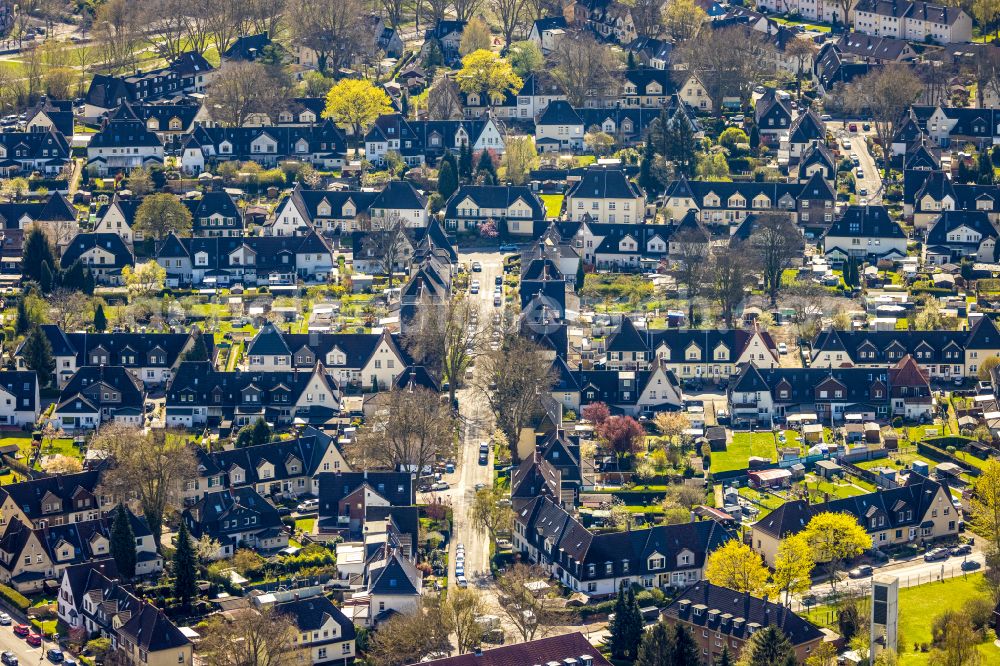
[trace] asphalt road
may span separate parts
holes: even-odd
[[[882,193],[882,180],[873,157],[868,148],[866,137],[873,135],[873,130],[864,133],[862,126],[865,121],[861,120],[849,120],[842,122],[828,122],[827,124],[840,144],[842,154],[849,155],[854,154],[858,156],[859,165],[854,170],[856,181],[856,197],[858,204],[864,198],[871,204],[881,203]],[[848,127],[853,123],[857,125],[857,132],[851,132]],[[843,143],[845,139],[850,141],[850,149],[845,149]],[[865,177],[858,179],[857,173],[860,168]],[[867,192],[867,197],[860,194],[863,187]]]
[[[11,651],[17,656],[20,666],[32,666],[43,663],[47,664],[51,663],[45,657],[45,651],[54,646],[52,641],[44,641],[41,647],[35,648],[28,645],[25,640],[14,635],[12,629],[13,624],[7,626],[0,626],[0,652]]]

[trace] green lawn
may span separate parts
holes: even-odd
[[[807,484],[810,491],[815,491],[821,493],[829,493],[832,499],[841,499],[855,496],[867,493],[867,491],[850,483],[834,483],[826,480],[822,480],[817,483],[811,482]]]
[[[913,652],[914,643],[929,643],[931,639],[931,623],[934,617],[946,610],[959,608],[968,598],[985,594],[982,588],[982,573],[953,578],[942,582],[901,589],[899,593],[899,630],[906,647],[900,657],[900,664],[907,666],[920,666],[931,663],[929,653]],[[836,629],[836,616],[828,606],[820,606],[809,614],[810,619],[818,624]],[[983,657],[983,664],[1000,664],[1000,651],[990,642],[979,645],[979,650]]]
[[[558,194],[544,194],[539,196],[546,207],[546,218],[557,218],[560,216],[564,198],[564,195]]]
[[[741,487],[738,492],[741,496],[754,502],[763,508],[765,513],[774,510],[784,504],[784,500],[769,493],[764,493],[752,488],[746,487]]]
[[[310,533],[312,532],[316,522],[316,518],[298,518],[295,522],[295,527],[297,531],[301,531],[306,533]]]
[[[740,432],[733,435],[733,440],[728,446],[726,452],[713,452],[711,456],[711,471],[718,472],[747,468],[749,457],[753,456],[765,458],[774,461],[776,454],[776,436],[770,432],[758,432],[752,433]],[[786,446],[796,446],[795,438],[798,434],[793,431],[786,431]]]

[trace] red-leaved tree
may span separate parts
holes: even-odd
[[[609,416],[598,429],[599,433],[606,441],[619,458],[636,453],[644,449],[644,438],[645,432],[641,425],[631,416],[617,416]]]
[[[582,407],[582,417],[591,423],[596,427],[603,425],[610,415],[610,411],[607,405],[602,402],[595,402]]]

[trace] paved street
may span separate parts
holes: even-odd
[[[864,120],[849,120],[842,122],[828,122],[827,126],[837,139],[841,146],[842,153],[847,155],[856,154],[860,165],[854,169],[855,177],[859,168],[863,172],[864,178],[856,180],[856,197],[858,204],[864,198],[871,204],[881,203],[882,191],[882,181],[873,157],[867,146],[866,137],[873,135],[873,129],[865,133],[862,128]],[[849,127],[853,122],[857,127],[857,132],[850,132]],[[845,139],[850,141],[850,149],[846,149],[842,143]],[[867,196],[861,195],[862,188],[867,191]]]
[[[34,648],[28,645],[24,639],[18,637],[13,634],[12,626],[0,626],[0,652],[7,651],[11,651],[17,656],[20,666],[33,666],[42,662],[49,663],[45,658],[45,650],[53,647],[53,643],[49,641],[44,642],[41,648]]]

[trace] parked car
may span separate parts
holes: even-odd
[[[482,270],[482,266],[480,262],[476,261],[475,260],[472,264],[472,271],[475,272],[481,272]]]
[[[979,562],[975,560],[964,560],[961,565],[961,569],[964,571],[972,571],[977,570],[982,566]]]
[[[506,244],[501,244],[498,250],[502,253],[509,253],[518,252],[518,247],[513,244],[508,243]]]
[[[447,482],[441,481],[431,485],[431,491],[441,491],[449,489],[450,485]]]
[[[16,636],[23,637],[27,636],[31,631],[31,626],[24,624],[18,624],[13,626],[13,632]]]
[[[457,583],[459,587],[464,588],[468,586],[468,582],[465,576],[463,575],[461,576],[457,576]]]
[[[858,194],[863,197],[866,197],[868,193],[866,188],[862,187],[860,188],[859,189]]]
[[[18,660],[16,656],[13,652],[9,651],[4,651],[0,656],[0,662],[6,666],[18,666]]]
[[[296,505],[297,511],[302,512],[317,511],[319,507],[319,499],[308,499]]]
[[[972,548],[971,544],[961,544],[950,549],[950,555],[955,556],[962,556],[967,555],[972,553]]]
[[[279,517],[286,517],[291,516],[292,512],[290,508],[283,506],[277,506],[276,509]]]
[[[947,559],[949,556],[948,550],[944,548],[934,548],[934,549],[927,551],[924,556],[924,560],[928,562],[943,560]]]
[[[0,611],[0,625],[5,626],[12,624],[12,618],[6,613]]]
[[[39,634],[33,632],[28,634],[25,638],[27,644],[33,647],[40,647],[42,643],[42,636]]]
[[[851,132],[857,132],[858,127],[856,123],[850,123],[847,129]]]
[[[786,343],[782,342],[780,342],[777,347],[780,355],[781,353],[782,355],[787,354],[788,351]]]
[[[864,578],[872,576],[874,570],[871,565],[864,565],[851,569],[849,572],[849,578]]]
[[[49,648],[46,653],[47,658],[53,663],[60,663],[64,661],[64,655],[62,651],[58,648]]]
[[[464,566],[457,564],[456,565],[456,576],[459,577],[464,577],[465,573]]]

